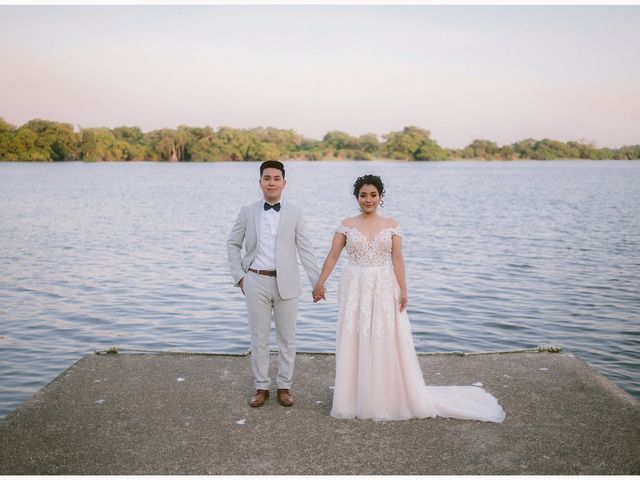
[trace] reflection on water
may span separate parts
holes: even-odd
[[[372,162],[287,162],[286,199],[303,205],[320,262],[324,257],[339,219],[359,213],[351,191],[354,178],[364,173],[381,174],[388,192],[382,214],[395,217],[403,229],[414,343],[419,351],[473,350],[478,351],[534,347],[542,343],[555,343],[586,360],[626,390],[639,397],[640,280],[640,163],[577,161],[546,162],[440,163]],[[244,303],[239,290],[233,287],[226,262],[226,237],[241,205],[260,199],[257,163],[175,164],[143,163],[99,164],[67,163],[63,164],[0,164],[0,262],[2,274],[0,280],[0,415],[5,415],[84,354],[113,345],[146,348],[245,353],[249,346]],[[342,262],[327,284],[328,302],[312,304],[309,284],[300,304],[298,340],[299,350],[333,351],[337,284]]]

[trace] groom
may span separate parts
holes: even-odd
[[[251,360],[256,391],[249,402],[252,407],[261,407],[268,399],[271,380],[268,374],[270,356],[268,347],[272,314],[274,318],[278,348],[277,400],[283,406],[293,406],[291,389],[296,351],[295,336],[298,302],[301,288],[296,251],[312,285],[316,284],[319,274],[317,263],[308,235],[308,231],[300,209],[292,203],[280,201],[286,183],[284,165],[278,161],[266,161],[261,164],[259,184],[263,194],[263,201],[242,207],[228,238],[227,245],[228,260],[235,284],[241,288],[246,300],[251,338]]]

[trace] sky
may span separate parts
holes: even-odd
[[[144,131],[180,126],[253,128],[267,126],[294,130],[310,138],[321,139],[328,131],[341,130],[355,136],[370,133],[381,135],[413,125],[430,130],[434,139],[445,148],[462,148],[476,139],[488,139],[504,145],[528,138],[589,142],[603,148],[640,143],[640,6],[575,5],[567,6],[314,5],[72,6],[37,5],[25,6],[0,5],[0,116],[17,127],[34,118],[68,122],[79,128],[137,126]]]

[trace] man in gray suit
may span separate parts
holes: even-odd
[[[282,193],[286,184],[284,165],[276,160],[261,163],[259,184],[265,200],[242,207],[227,241],[228,260],[235,284],[241,288],[246,300],[251,337],[251,360],[256,392],[251,399],[250,406],[261,407],[268,399],[271,380],[268,374],[270,357],[268,347],[272,314],[274,318],[278,348],[277,399],[282,406],[293,406],[291,390],[296,351],[295,336],[298,302],[301,288],[296,251],[312,285],[316,285],[319,275],[319,270],[301,210],[289,202],[281,202]],[[242,251],[244,242],[244,256]]]

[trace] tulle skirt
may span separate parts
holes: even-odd
[[[407,311],[399,312],[399,287],[391,265],[364,267],[349,264],[343,271],[339,285],[339,315],[337,327],[336,368],[333,403],[331,415],[338,418],[355,418],[379,420],[404,420],[412,418],[444,417],[492,422],[503,422],[506,414],[495,398],[480,386],[429,386],[425,384],[414,346]]]

